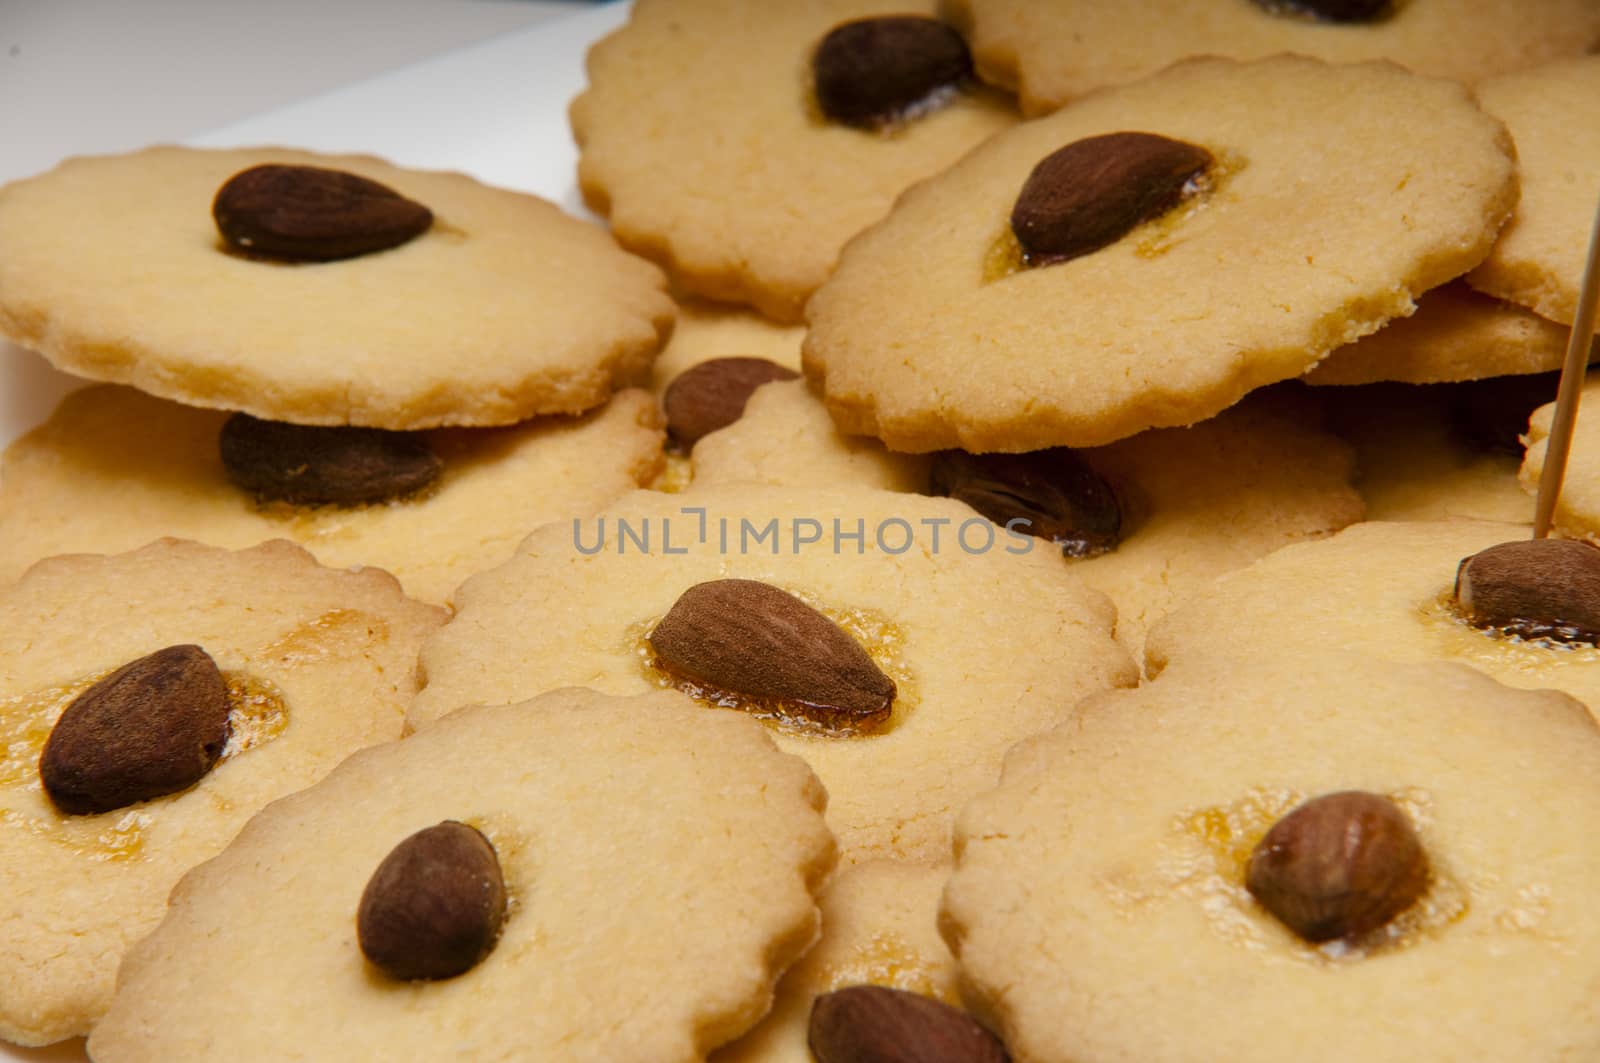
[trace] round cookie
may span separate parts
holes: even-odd
[[[1153,430],[1106,446],[1078,451],[1077,456],[1109,485],[1120,506],[1122,534],[1114,549],[1097,556],[1066,559],[1074,575],[1112,599],[1118,609],[1117,638],[1138,659],[1146,629],[1184,599],[1208,586],[1215,578],[1289,543],[1328,535],[1363,517],[1365,507],[1351,484],[1354,460],[1348,447],[1318,427],[1319,411],[1303,396],[1277,390],[1255,394],[1215,418],[1187,428]],[[703,438],[693,450],[694,481],[683,497],[692,500],[703,487],[742,480],[800,486],[860,485],[928,494],[931,458],[887,451],[873,439],[840,435],[801,382],[768,384],[755,392],[739,422]]]
[[[1156,625],[1147,639],[1146,670],[1152,676],[1179,659],[1220,654],[1250,655],[1292,661],[1335,647],[1381,659],[1405,662],[1448,661],[1465,663],[1514,688],[1555,688],[1578,698],[1600,717],[1600,649],[1523,640],[1478,630],[1459,617],[1451,595],[1460,561],[1492,545],[1529,538],[1528,526],[1465,520],[1413,523],[1367,523],[1355,525],[1328,539],[1287,547],[1219,581],[1206,596],[1192,600]]]
[[[579,419],[549,417],[502,429],[445,429],[430,431],[426,440],[445,465],[440,479],[414,497],[357,506],[301,506],[286,502],[263,502],[230,481],[218,452],[218,435],[227,414],[176,405],[124,387],[98,386],[70,394],[47,422],[13,444],[0,461],[0,584],[43,555],[67,551],[108,552],[129,549],[166,534],[237,548],[278,536],[299,542],[329,566],[376,565],[394,573],[412,596],[443,603],[466,576],[504,561],[524,534],[544,522],[587,514],[650,479],[661,466],[662,430],[653,397],[639,389],[620,392],[604,407]]]
[[[846,239],[882,216],[905,186],[939,171],[979,142],[1017,120],[1008,99],[974,84],[961,89],[930,110],[881,133],[824,120],[812,89],[811,56],[819,41],[840,23],[880,15],[934,15],[936,0],[822,0],[756,5],[739,0],[643,0],[634,5],[628,24],[593,47],[588,55],[589,86],[569,110],[580,151],[579,182],[586,201],[608,220],[622,244],[665,265],[684,292],[749,305],[777,321],[796,322],[806,299],[829,274]]]
[[[1567,466],[1552,518],[1554,527],[1564,536],[1593,540],[1600,539],[1600,376],[1585,381],[1579,399],[1579,412],[1573,431]],[[1536,496],[1543,472],[1555,407],[1554,401],[1536,410],[1528,423],[1527,450],[1519,475],[1524,490]],[[1530,515],[1534,507],[1530,498],[1526,504]]]
[[[970,803],[958,822],[958,866],[946,892],[940,919],[975,1011],[996,1023],[1018,1063],[1084,1063],[1092,1060],[1367,1061],[1512,1059],[1551,1062],[1593,1058],[1599,1051],[1600,920],[1589,900],[1600,859],[1589,830],[1599,812],[1600,732],[1577,704],[1555,691],[1513,691],[1461,665],[1392,665],[1325,651],[1271,661],[1219,657],[1182,662],[1140,690],[1089,699],[1063,727],[1021,745],[1009,756],[1000,788]],[[1283,813],[1309,798],[1353,789],[1393,799],[1419,836],[1432,873],[1420,900],[1391,923],[1362,936],[1313,947],[1273,918],[1244,888],[1250,849]]]
[[[405,599],[391,576],[377,569],[346,573],[323,568],[301,549],[281,540],[236,553],[165,539],[132,553],[111,557],[76,555],[45,560],[0,593],[0,620],[11,648],[0,661],[0,727],[6,735],[0,769],[0,890],[8,912],[0,927],[0,1038],[24,1044],[42,1044],[85,1033],[106,1009],[122,954],[160,921],[168,893],[184,872],[219,852],[257,808],[311,783],[358,747],[399,737],[406,703],[415,689],[415,658],[421,639],[443,621],[443,611]],[[98,814],[70,815],[60,811],[41,787],[39,761],[43,745],[67,704],[107,673],[156,650],[195,643],[211,654],[232,688],[232,738],[216,767],[187,790]]]
[[[1199,5],[1189,0],[951,0],[951,17],[966,30],[982,77],[1018,91],[1025,114],[1042,114],[1101,86],[1140,78],[1184,57],[1203,53],[1250,60],[1282,52],[1294,52],[1337,62],[1388,58],[1424,74],[1471,82],[1495,73],[1533,66],[1561,57],[1580,54],[1600,43],[1600,12],[1586,0],[1405,0],[1388,5],[1393,13],[1372,23],[1337,24],[1294,12],[1297,3],[1243,0]]]
[[[680,497],[644,491],[626,497],[595,518],[546,526],[524,539],[512,561],[469,580],[457,593],[457,614],[421,654],[426,684],[408,715],[419,731],[460,703],[508,703],[556,686],[579,682],[617,695],[649,690],[672,682],[655,664],[645,640],[689,587],[728,578],[761,581],[800,597],[843,628],[899,688],[890,717],[876,733],[842,737],[794,727],[774,727],[779,747],[806,758],[830,792],[829,820],[848,864],[882,856],[930,863],[948,859],[950,818],[965,798],[991,784],[1005,747],[1056,722],[1071,704],[1089,692],[1135,683],[1137,671],[1111,637],[1114,613],[1106,598],[1082,585],[1047,543],[995,528],[955,501],[862,489],[823,491],[737,483]]]
[[[769,1006],[775,980],[817,936],[816,893],[836,854],[820,813],[827,797],[800,760],[779,754],[758,725],[732,715],[705,713],[674,692],[622,700],[572,688],[509,707],[464,709],[419,735],[353,755],[320,784],[262,811],[227,850],[179,883],[167,919],[127,959],[111,1011],[90,1037],[90,1054],[104,1063],[210,1058],[262,1062],[301,1057],[610,1061],[628,1059],[690,1062],[750,1027]],[[475,967],[448,980],[402,982],[365,961],[357,940],[357,908],[369,879],[390,850],[413,833],[446,820],[465,822],[489,839],[504,879],[509,906],[496,945]]]
[[[930,997],[960,1008],[954,959],[938,933],[935,916],[949,869],[873,860],[844,870],[832,880],[821,898],[822,936],[815,947],[779,981],[773,1011],[748,1034],[711,1055],[709,1063],[815,1063],[806,1041],[812,1003],[819,995],[858,985],[878,985]]]
[[[692,480],[687,493],[726,483],[749,481],[798,487],[868,487],[919,494],[927,489],[930,457],[890,452],[872,438],[839,434],[822,404],[801,380],[764,384],[752,394],[739,420],[698,440],[691,454]]]
[[[796,371],[800,369],[800,346],[805,331],[801,326],[778,324],[749,311],[698,300],[685,300],[678,305],[677,323],[671,338],[652,366],[651,385],[656,394],[661,395],[677,376],[696,365],[709,360],[728,357],[759,357]]]
[[[1590,56],[1488,80],[1477,89],[1483,108],[1506,123],[1516,143],[1523,193],[1515,211],[1484,263],[1467,275],[1467,281],[1482,291],[1529,308],[1544,317],[1570,326],[1575,316],[1577,299],[1596,207],[1596,188],[1592,176],[1600,165],[1600,56]],[[1600,19],[1600,7],[1594,7],[1596,21]]]
[[[1462,518],[1513,523],[1531,521],[1534,505],[1519,483],[1520,446],[1509,439],[1494,447],[1481,437],[1488,433],[1519,432],[1526,422],[1480,423],[1464,405],[1462,389],[1451,385],[1376,384],[1319,391],[1327,413],[1328,427],[1355,448],[1357,471],[1355,485],[1365,504],[1367,521],[1431,521]]]
[[[1151,427],[1190,424],[1220,412],[1254,387],[1303,374],[1328,352],[1412,311],[1414,297],[1480,262],[1516,199],[1516,181],[1509,139],[1458,84],[1418,77],[1388,63],[1335,67],[1309,59],[1285,56],[1248,64],[1210,58],[1186,61],[1142,82],[1106,91],[992,139],[946,172],[907,191],[887,218],[852,241],[833,277],[810,302],[803,359],[842,431],[878,436],[896,450],[922,451],[955,446],[981,451],[1101,445]],[[1042,158],[1086,138],[1132,129],[1204,146],[1217,160],[1209,191],[1098,251],[1061,263],[1011,272],[994,266],[1012,239],[1008,219],[1026,178]]]
[[[309,424],[352,424],[395,429],[514,423],[539,414],[580,412],[601,404],[618,384],[640,379],[671,327],[673,307],[658,269],[620,250],[606,233],[535,197],[483,185],[462,174],[405,170],[366,156],[332,156],[278,149],[206,150],[161,146],[126,155],[70,159],[51,172],[0,189],[0,333],[77,375],[120,383],[192,405],[245,411],[263,418]],[[213,197],[233,174],[263,162],[334,169],[369,177],[433,210],[431,229],[398,248],[334,262],[284,264],[228,251],[210,214]]]
[[[1481,294],[1458,280],[1421,295],[1415,315],[1393,321],[1374,334],[1334,351],[1303,378],[1310,385],[1358,385],[1384,381],[1424,384],[1539,373],[1561,369],[1570,331],[1513,304]]]

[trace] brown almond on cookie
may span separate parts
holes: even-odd
[[[234,175],[218,190],[211,209],[220,234],[233,249],[290,262],[319,262],[351,258],[400,246],[428,230],[434,220],[431,210],[379,182],[343,171],[303,165],[261,164]]]
[[[1576,642],[1594,642],[1600,638],[1600,549],[1585,541],[1561,539],[1532,539],[1496,544],[1462,560],[1457,571],[1454,596],[1459,607],[1476,626],[1495,628],[1524,637]]]

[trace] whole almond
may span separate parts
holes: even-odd
[[[1303,16],[1326,22],[1339,23],[1359,23],[1379,21],[1391,15],[1394,9],[1394,0],[1256,0],[1257,5],[1270,13]]]
[[[424,233],[434,221],[431,210],[380,183],[345,171],[294,165],[265,164],[242,171],[223,184],[213,200],[212,213],[218,229],[229,246],[256,255],[288,261],[329,261],[349,258],[394,248]]]
[[[742,415],[749,398],[758,387],[770,382],[796,379],[799,373],[765,359],[754,357],[723,357],[700,363],[678,375],[662,395],[669,435],[681,448],[690,449],[702,437],[736,422]]]
[[[1252,852],[1247,870],[1247,889],[1267,910],[1302,938],[1313,943],[1358,936],[1381,927],[1412,905],[1426,891],[1430,865],[1421,843],[1404,812],[1386,797],[1361,791],[1342,791],[1305,802],[1276,823]]]
[[[873,985],[858,985],[823,994],[814,1000],[808,1026],[808,1045],[818,1063],[1005,1063],[1009,1058],[1001,1042],[966,1013],[937,1000],[910,992]]]
[[[1012,211],[1011,226],[1029,265],[1036,266],[1062,262],[1094,252],[1115,242],[1138,225],[1166,213],[1182,200],[1188,187],[1213,164],[1212,154],[1200,146],[1146,132],[1117,132],[1077,140],[1049,154],[1035,166],[1024,184]]]
[[[1600,548],[1581,540],[1531,539],[1496,544],[1460,561],[1456,575],[1455,596],[1459,608],[1476,627],[1497,628],[1520,637],[1600,644]]]
[[[661,667],[671,675],[720,694],[764,701],[779,701],[801,708],[809,721],[834,730],[860,730],[880,724],[888,716],[897,689],[853,638],[822,614],[790,594],[757,580],[727,579],[697,584],[685,591],[647,638]]]
[[[39,766],[42,787],[58,809],[69,814],[98,814],[187,789],[207,774],[217,762],[228,739],[230,706],[225,681],[212,658],[197,645],[173,645],[125,664],[78,696],[59,717],[44,745]]]
[[[398,980],[438,980],[454,977],[479,964],[496,945],[505,917],[507,894],[495,847],[476,828],[448,819],[405,838],[385,858],[368,881],[360,901],[357,916],[358,942],[369,962]]]
[[[1060,546],[1067,557],[1090,557],[1115,549],[1121,534],[1121,513],[1117,498],[1109,485],[1069,448],[1056,448],[1028,453],[975,455],[955,449],[937,453],[930,468],[929,493],[961,500],[994,523],[1048,540]]]
[[[264,499],[310,505],[371,503],[400,497],[416,492],[436,480],[443,467],[422,434],[346,426],[306,426],[259,419],[239,412],[225,421],[219,436],[219,452],[230,481]]]
[[[960,84],[973,76],[973,63],[965,41],[953,27],[930,17],[905,15],[857,19],[834,27],[819,43],[811,60],[817,105],[825,116],[841,124],[875,129],[907,117],[942,90]]]

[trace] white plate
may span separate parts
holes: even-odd
[[[578,214],[585,214],[575,182],[576,153],[566,123],[566,104],[584,86],[583,57],[589,44],[625,21],[627,4],[615,3],[566,16],[221,129],[191,142],[198,146],[291,145],[319,150],[371,152],[415,168],[462,170],[490,183],[539,194]],[[58,399],[83,382],[54,370],[35,355],[0,341],[0,447],[46,418]],[[81,1040],[41,1050],[25,1050],[0,1043],[0,1059],[33,1063],[85,1063]]]

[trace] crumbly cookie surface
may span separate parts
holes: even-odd
[[[674,309],[658,269],[620,250],[606,233],[535,197],[486,186],[462,174],[403,170],[375,158],[268,149],[210,150],[158,147],[126,155],[78,158],[0,191],[0,333],[79,376],[128,384],[165,398],[303,424],[354,424],[397,429],[513,423],[538,414],[582,412],[603,402],[616,386],[640,379],[670,329]],[[225,251],[210,210],[218,188],[238,171],[268,162],[340,169],[371,178],[431,208],[436,218],[427,233],[395,249],[336,262],[284,264]]]
[[[845,738],[775,727],[779,747],[806,758],[830,792],[829,820],[848,864],[881,856],[934,863],[948,858],[950,819],[963,800],[992,782],[1002,753],[1014,740],[1052,725],[1081,695],[1136,681],[1134,664],[1112,639],[1114,611],[1104,596],[1083,586],[1048,544],[993,528],[959,502],[863,489],[825,491],[735,483],[682,497],[643,492],[626,497],[593,519],[546,526],[526,538],[511,561],[462,585],[453,621],[423,651],[426,685],[408,716],[419,731],[457,704],[511,702],[554,686],[580,682],[611,693],[633,693],[668,684],[644,640],[685,591],[702,582],[735,577],[763,581],[797,596],[843,626],[899,687],[891,717],[877,733]]]
[[[1026,114],[1049,112],[1097,87],[1134,80],[1190,55],[1209,54],[1249,60],[1287,51],[1339,62],[1390,59],[1425,74],[1472,82],[1484,77],[1582,53],[1600,41],[1600,12],[1584,0],[1411,0],[1395,4],[1393,15],[1371,24],[1335,24],[1262,10],[1269,5],[1242,0],[1204,5],[1173,0],[951,0],[952,17],[967,30],[980,70],[987,79],[1017,89]]]
[[[1209,593],[1188,603],[1154,626],[1147,641],[1146,669],[1152,675],[1182,658],[1229,653],[1295,660],[1333,646],[1394,662],[1450,661],[1468,664],[1511,687],[1565,691],[1600,714],[1600,649],[1516,639],[1476,629],[1459,616],[1451,598],[1459,561],[1495,544],[1529,538],[1528,526],[1467,520],[1408,523],[1369,522],[1350,527],[1329,539],[1287,547],[1218,582]]]
[[[1576,1061],[1600,1053],[1600,1017],[1590,1003],[1600,972],[1600,921],[1588,900],[1600,855],[1585,838],[1600,805],[1590,780],[1600,765],[1600,732],[1577,704],[1554,691],[1513,691],[1461,665],[1393,665],[1325,650],[1275,661],[1221,656],[1184,662],[1138,690],[1089,699],[1071,722],[1012,751],[1000,787],[968,805],[958,824],[958,867],[945,895],[941,921],[977,1010],[1002,1028],[1013,1059],[1047,1063],[1088,1059],[1278,1061],[1287,1050],[1306,1060],[1410,1061],[1424,1037],[1428,1059]],[[1397,802],[1421,838],[1433,875],[1417,904],[1368,936],[1314,947],[1299,939],[1255,902],[1243,885],[1249,851],[1281,815],[1308,798],[1346,790],[1367,790]]]
[[[236,549],[273,537],[296,540],[329,566],[376,565],[396,574],[410,595],[443,603],[467,576],[504,561],[524,534],[541,523],[589,513],[649,480],[660,468],[663,437],[655,401],[636,388],[620,392],[601,409],[579,418],[545,418],[502,429],[447,429],[430,432],[427,440],[445,464],[441,480],[414,497],[360,506],[301,506],[285,502],[264,503],[229,480],[218,451],[218,434],[227,414],[185,407],[118,386],[98,386],[68,395],[48,422],[11,445],[0,463],[0,584],[40,557],[59,552],[116,552],[170,534]]]
[[[1596,206],[1593,174],[1600,165],[1600,56],[1589,56],[1490,79],[1478,88],[1483,108],[1505,122],[1516,142],[1523,194],[1514,213],[1484,263],[1467,276],[1467,281],[1484,292],[1527,307],[1546,318],[1568,325],[1573,321]]]
[[[1249,64],[1217,59],[1190,59],[1140,83],[1109,90],[992,139],[944,173],[907,191],[887,218],[851,241],[833,277],[810,302],[803,359],[843,431],[876,435],[896,450],[921,451],[955,446],[977,451],[1101,445],[1150,427],[1184,425],[1215,415],[1255,387],[1302,374],[1329,352],[1411,312],[1414,297],[1479,263],[1516,200],[1516,180],[1509,138],[1459,84],[1418,77],[1388,63],[1336,67],[1301,57],[1282,56]],[[1218,160],[1213,188],[1097,252],[1051,266],[991,272],[1008,239],[1011,209],[1031,169],[1050,152],[1084,138],[1130,129],[1200,144]],[[1306,158],[1319,160],[1314,176],[1306,176]],[[1400,122],[1416,134],[1395,138]]]
[[[1569,330],[1514,304],[1480,294],[1463,282],[1455,281],[1421,295],[1414,315],[1391,322],[1377,332],[1332,353],[1303,378],[1310,385],[1358,385],[1386,381],[1425,384],[1537,373],[1560,369],[1564,358]]]
[[[593,47],[588,56],[589,88],[571,104],[571,121],[580,148],[579,181],[586,200],[609,221],[622,244],[665,265],[679,286],[695,295],[752,305],[774,320],[797,322],[805,299],[827,277],[845,240],[881,217],[905,186],[939,171],[986,137],[1015,123],[1015,113],[1003,96],[977,86],[960,92],[941,107],[887,132],[864,131],[823,120],[812,97],[810,59],[815,46],[828,31],[844,21],[886,14],[935,14],[935,0],[817,0],[755,6],[740,0],[645,0],[634,5],[628,24]]]
[[[800,760],[779,754],[758,725],[729,715],[704,713],[674,692],[617,700],[586,690],[564,690],[512,707],[463,709],[423,733],[354,755],[319,784],[263,811],[224,853],[182,880],[163,924],[128,957],[111,1012],[90,1038],[91,1055],[109,1063],[182,1059],[272,1061],[337,1052],[350,1058],[427,1058],[693,1061],[750,1026],[767,1008],[777,977],[817,936],[816,894],[836,852],[820,815],[827,796]],[[356,911],[368,879],[391,848],[413,833],[450,818],[474,826],[494,845],[508,893],[508,911],[495,949],[469,971],[444,981],[398,982],[366,962],[356,940]]]
[[[949,869],[876,860],[844,870],[834,878],[821,898],[822,936],[815,947],[780,980],[773,1011],[750,1033],[713,1054],[710,1063],[815,1063],[806,1041],[811,1008],[817,996],[857,985],[876,985],[917,993],[960,1007],[954,959],[938,933],[935,916]]]
[[[45,560],[0,593],[0,617],[12,649],[0,658],[0,725],[7,735],[0,767],[0,887],[12,915],[0,923],[0,1037],[23,1044],[44,1044],[87,1032],[109,1004],[117,968],[126,950],[160,921],[171,888],[188,869],[218,853],[258,808],[315,781],[356,748],[400,736],[406,703],[416,688],[415,657],[422,637],[443,622],[443,611],[405,599],[392,577],[376,569],[344,573],[320,567],[299,547],[280,540],[235,553],[172,539],[117,557],[77,555]],[[234,750],[192,788],[96,816],[62,814],[41,789],[38,766],[41,748],[62,711],[77,694],[115,668],[169,645],[200,644],[235,685]]]

